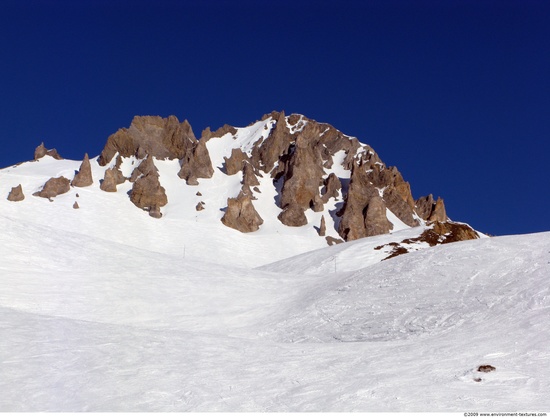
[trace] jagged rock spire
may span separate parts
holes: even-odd
[[[83,160],[78,172],[75,176],[71,183],[71,186],[78,187],[85,187],[89,186],[93,184],[93,180],[90,161],[87,153],[86,153]]]

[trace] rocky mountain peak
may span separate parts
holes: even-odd
[[[388,167],[371,147],[329,125],[300,115],[274,111],[246,127],[238,128],[226,124],[217,130],[203,129],[200,140],[196,138],[189,121],[179,122],[177,117],[135,116],[129,127],[120,129],[108,137],[105,146],[96,162],[91,162],[87,153],[71,181],[63,177],[51,178],[35,196],[50,198],[67,192],[70,187],[94,187],[93,172],[100,190],[113,193],[127,193],[132,203],[156,218],[162,217],[161,208],[175,206],[165,212],[173,216],[185,208],[198,223],[201,219],[218,222],[244,233],[253,233],[266,228],[273,233],[310,230],[317,239],[330,244],[384,234],[418,226],[429,228],[431,242],[450,243],[449,233],[456,240],[477,238],[474,230],[463,224],[458,228],[449,222],[443,200],[430,195],[414,200],[410,185],[396,167]],[[49,150],[42,144],[35,150],[35,160],[47,155],[60,158],[55,150]],[[21,199],[22,191],[14,188],[9,200]],[[448,236],[438,241],[433,236]],[[183,202],[178,193],[187,196]]]

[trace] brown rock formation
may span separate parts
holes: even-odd
[[[321,216],[320,226],[318,232],[319,236],[325,236],[326,232],[326,222],[324,216],[325,215]]]
[[[320,212],[324,210],[324,205],[322,199],[319,195],[315,195],[314,198],[311,208],[314,212]]]
[[[447,217],[443,199],[439,198],[438,198],[430,215],[428,219],[428,221],[433,222],[443,222],[447,221]]]
[[[260,184],[257,178],[253,168],[251,164],[247,162],[244,162],[242,172],[243,170],[243,181],[242,179],[243,188],[250,190],[251,187],[257,186]]]
[[[430,246],[434,246],[472,239],[478,239],[480,235],[468,225],[449,221],[443,222],[436,221],[427,229],[423,231],[421,235],[415,238],[407,238],[399,243],[393,242],[374,248],[375,250],[390,249],[390,254],[384,260],[390,259],[400,255],[408,253],[411,249],[411,244],[422,243],[426,243]]]
[[[383,197],[385,203],[388,209],[402,221],[406,224],[411,227],[418,226],[418,221],[414,219],[414,211],[411,207],[399,192],[396,188],[390,185],[384,190]]]
[[[149,211],[150,216],[157,217],[161,217],[160,208],[168,203],[168,200],[164,189],[160,184],[158,174],[152,171],[151,170],[148,174],[138,178],[135,182],[130,194],[130,200],[139,208]]]
[[[371,236],[389,233],[393,225],[387,218],[386,213],[386,206],[383,199],[379,196],[373,196],[369,201],[366,208],[365,220],[364,220],[366,231],[366,236]]]
[[[341,218],[338,230],[339,234],[346,241],[350,241],[368,236],[365,221],[365,211],[370,200],[375,197],[379,197],[379,193],[370,180],[367,171],[362,163],[357,163],[353,165],[348,192],[343,209],[339,214]]]
[[[417,226],[418,222],[413,217],[414,213],[415,203],[412,197],[409,184],[403,180],[401,173],[394,167],[386,168],[383,164],[379,163],[371,166],[372,168],[367,173],[370,182],[377,188],[383,191],[383,198],[388,209],[407,225],[412,226]]]
[[[73,179],[70,186],[79,187],[86,187],[92,185],[93,181],[90,161],[87,153],[86,153],[83,161],[78,172]]]
[[[333,236],[326,236],[325,238],[328,245],[330,246],[342,243],[345,242],[341,239],[332,237]]]
[[[48,155],[54,158],[54,159],[61,160],[63,159],[58,153],[56,149],[48,149],[45,147],[43,142],[35,149],[34,156],[34,160],[38,160],[46,155]]]
[[[224,157],[226,173],[228,175],[233,175],[237,173],[242,170],[244,162],[250,162],[250,160],[246,154],[239,148],[234,148],[231,152],[230,158]]]
[[[419,198],[415,203],[416,213],[423,219],[430,222],[443,222],[447,221],[447,217],[443,199],[439,198],[434,203],[433,195],[429,195],[424,197]]]
[[[381,204],[384,203],[384,213],[386,207],[403,222],[410,226],[417,226],[418,222],[414,217],[415,202],[412,197],[409,184],[403,180],[402,176],[395,167],[386,168],[382,163],[372,161],[361,158],[359,162],[354,164],[352,172],[348,194],[345,199],[345,205],[342,212],[342,220],[338,231],[345,240],[351,240],[389,232],[387,217],[381,211]],[[373,197],[382,197],[382,202],[377,201],[374,206],[379,209],[376,217],[367,219],[365,216],[369,202]],[[364,225],[360,222],[363,216]]]
[[[105,166],[110,162],[117,152],[124,157],[129,157],[136,154],[139,147],[139,145],[135,145],[133,138],[129,134],[127,129],[124,128],[109,136],[106,144],[99,157],[98,162],[100,166]]]
[[[116,154],[125,157],[136,156],[144,159],[146,155],[160,159],[179,159],[181,164],[180,177],[186,180],[188,184],[198,184],[197,178],[210,178],[213,173],[212,165],[205,141],[197,141],[187,120],[180,124],[175,116],[164,118],[156,116],[146,116],[140,117],[136,116],[128,129],[121,129],[109,137],[105,146],[99,158],[99,164],[103,166],[109,163]],[[211,135],[207,131],[206,136]]]
[[[147,175],[150,173],[158,174],[158,170],[154,164],[152,157],[149,154],[133,171],[130,177],[129,181],[133,183],[140,177]]]
[[[431,195],[414,202],[410,186],[395,167],[386,167],[372,148],[359,142],[356,138],[345,135],[329,124],[317,122],[300,115],[285,116],[285,112],[273,112],[262,117],[266,122],[263,135],[251,131],[257,141],[246,145],[246,149],[233,149],[225,159],[224,171],[228,176],[242,172],[242,188],[238,198],[230,199],[222,223],[244,232],[257,230],[263,221],[251,203],[257,198],[252,192],[261,193],[259,178],[268,173],[280,194],[274,198],[281,209],[278,219],[287,226],[299,226],[307,224],[307,210],[322,211],[331,199],[342,200],[338,205],[338,213],[322,218],[323,230],[327,228],[327,222],[334,222],[341,237],[350,240],[389,232],[392,226],[386,215],[388,210],[408,226],[417,226],[420,219],[431,222],[447,220],[442,198],[435,201]],[[132,192],[135,205],[148,209],[152,216],[161,216],[160,209],[164,200],[153,159],[178,159],[180,164],[178,176],[191,185],[199,185],[199,179],[212,177],[214,171],[207,146],[217,138],[238,133],[236,128],[226,124],[213,133],[209,127],[202,131],[201,139],[197,140],[188,121],[181,123],[173,116],[166,118],[146,116],[134,118],[129,128],[120,130],[109,137],[98,162],[104,166],[118,154],[116,165],[102,183],[102,188],[114,189],[125,180],[120,170],[123,157],[137,156],[142,161],[129,178],[134,184]],[[352,170],[349,182],[341,169]],[[198,202],[196,211],[204,210],[204,202]],[[135,186],[137,182],[146,179],[147,186]],[[111,180],[107,181],[110,176],[117,178],[113,186],[109,186]],[[146,205],[146,195],[154,195]],[[36,155],[43,154],[42,148]],[[148,192],[140,191],[149,188]]]
[[[250,196],[241,192],[237,198],[229,198],[225,213],[221,220],[224,225],[243,232],[253,232],[259,229],[259,225],[263,224],[263,220],[257,212],[254,207]]]
[[[164,118],[157,116],[136,116],[128,129],[124,128],[109,137],[105,146],[99,158],[99,164],[103,166],[109,163],[117,152],[123,157],[138,156],[142,158],[148,154],[159,159],[180,159],[184,157],[189,149],[197,142],[190,125],[186,120],[181,124],[175,116]]]
[[[104,178],[100,185],[100,189],[107,192],[116,192],[117,190],[117,168],[113,167],[114,168],[107,169],[105,172]]]
[[[264,142],[261,147],[255,147],[252,152],[252,164],[267,173],[271,172],[277,162],[279,162],[281,156],[287,153],[293,138],[287,126],[284,111],[278,114],[275,112],[271,115],[277,119],[275,126],[271,131],[268,137]],[[276,172],[272,173],[272,177],[276,177]]]
[[[278,218],[284,225],[297,227],[302,226],[307,224],[307,219],[305,215],[304,210],[297,204],[292,203],[288,204],[278,216]]]
[[[198,184],[197,178],[211,178],[214,172],[209,154],[206,145],[206,141],[197,141],[188,151],[184,157],[180,160],[181,168],[178,174],[179,177],[186,180],[187,184],[192,185]]]
[[[443,244],[480,238],[475,230],[466,224],[447,221],[446,222],[434,221],[432,229],[426,231],[427,235],[431,232],[438,237],[438,241]],[[426,239],[427,242],[433,242],[433,240]]]
[[[312,124],[307,124],[304,129],[297,137],[294,150],[285,168],[283,184],[280,203],[284,211],[278,218],[286,225],[291,226],[296,226],[296,220],[300,222],[305,220],[304,211],[317,205],[317,210],[319,207],[319,202],[322,205],[319,193],[319,189],[323,182],[322,178],[325,173],[322,167],[323,163],[316,140],[319,135],[319,126]],[[297,212],[302,210],[302,216]],[[287,206],[293,207],[287,210]]]
[[[22,190],[22,186],[20,183],[18,186],[12,187],[12,188],[8,195],[7,200],[10,201],[16,202],[21,201],[25,199],[25,197]]]
[[[225,124],[223,126],[219,128],[214,132],[209,135],[209,136],[203,132],[203,134],[201,138],[202,139],[203,137],[208,139],[213,138],[218,138],[223,136],[228,133],[232,134],[230,135],[234,135],[237,133],[237,129],[231,125]]]
[[[117,185],[122,184],[128,179],[125,177],[124,176],[120,169],[116,167],[113,167],[113,173],[115,177],[115,181]]]
[[[42,190],[33,194],[35,196],[46,198],[50,199],[51,198],[67,192],[70,190],[70,181],[62,176],[61,177],[49,179],[44,185]]]
[[[338,192],[342,187],[340,180],[334,173],[331,173],[324,182],[324,188],[322,198],[323,203],[327,203],[330,198],[337,198]]]
[[[432,194],[422,197],[416,200],[415,204],[415,208],[416,212],[422,219],[427,220],[431,214],[435,205]]]
[[[77,202],[75,201],[73,205],[73,209],[79,209],[79,206]]]
[[[204,207],[205,203],[201,201],[202,202],[199,202],[196,206],[196,211],[201,211],[205,209]]]

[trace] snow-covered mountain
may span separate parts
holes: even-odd
[[[299,116],[272,114],[245,128],[224,127],[216,133],[205,131],[198,142],[189,127],[172,119],[135,119],[131,127],[111,136],[99,158],[74,161],[60,159],[58,153],[39,146],[35,160],[0,170],[0,197],[0,221],[0,411],[543,411],[549,409],[550,328],[550,233],[490,238],[444,218],[443,204],[428,197],[411,202],[409,186],[366,145],[342,151],[337,144],[357,143],[337,132],[331,152],[321,153],[322,174],[312,149],[323,149],[321,125]],[[263,223],[240,213],[250,204]],[[300,121],[309,123],[316,135],[297,130]],[[378,227],[389,227],[389,233],[371,234]],[[254,231],[242,232],[243,227],[257,224]],[[322,216],[325,220],[325,237],[320,234]],[[242,209],[229,216],[231,205]],[[305,225],[289,226],[305,217]],[[270,137],[275,145],[263,148]]]
[[[171,254],[185,255],[213,261],[254,266],[344,241],[407,230],[408,243],[394,242],[391,254],[399,254],[418,247],[480,237],[468,225],[448,221],[443,201],[429,196],[413,199],[410,187],[395,167],[386,167],[372,148],[324,123],[319,123],[300,115],[285,116],[284,112],[274,112],[243,129],[226,125],[216,131],[204,130],[200,140],[196,139],[188,122],[181,123],[174,117],[135,117],[128,129],[124,128],[109,137],[100,156],[91,160],[86,155],[83,161],[63,160],[55,150],[48,150],[42,145],[35,150],[34,160],[0,170],[0,193],[10,200],[3,211],[7,215],[44,224],[62,214],[63,221],[59,228],[102,238],[106,231],[117,242]],[[233,242],[248,250],[235,254]],[[206,243],[202,238],[205,234],[213,238]],[[179,231],[174,240],[170,231]],[[156,222],[146,218],[147,212]]]

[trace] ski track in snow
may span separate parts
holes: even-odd
[[[55,172],[71,179],[80,162],[45,159],[0,171],[0,193],[6,194],[15,181],[22,182],[27,197],[23,204],[0,201],[0,411],[542,411],[550,409],[550,348],[550,233],[482,239],[429,248],[383,261],[388,252],[372,248],[419,235],[424,227],[396,230],[391,236],[379,236],[328,247],[311,228],[283,229],[276,220],[275,187],[266,175],[256,203],[267,221],[260,232],[245,235],[221,225],[220,197],[215,188],[239,192],[241,175],[227,176],[217,169],[232,147],[246,146],[242,134],[237,142],[228,135],[223,149],[211,150],[216,173],[212,179],[201,179],[198,187],[181,188],[177,161],[157,161],[162,183],[171,199],[160,222],[135,208],[126,196],[130,184],[119,185],[119,194],[100,192],[98,186],[75,188],[51,202],[30,196]],[[267,131],[259,124],[246,128],[249,141],[260,140]],[[480,364],[490,364],[497,369],[489,374],[475,371]],[[101,178],[104,170],[92,159],[94,178]],[[194,211],[199,200],[216,210]],[[122,170],[132,171],[132,160],[126,160]],[[76,199],[82,209],[71,209]]]

